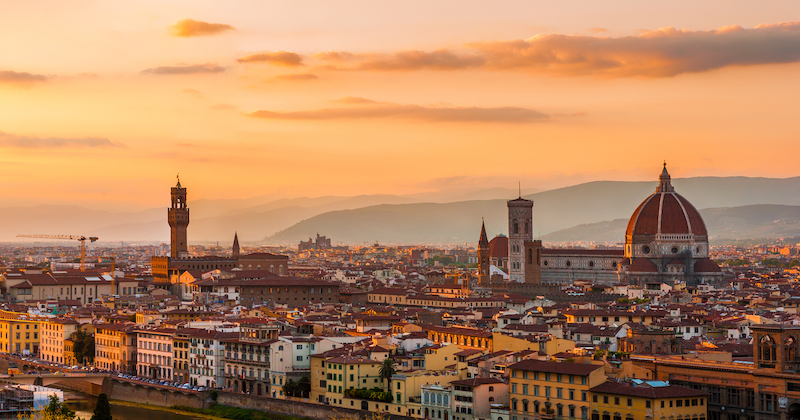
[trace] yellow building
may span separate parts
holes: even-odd
[[[604,420],[673,419],[705,420],[707,416],[707,402],[708,394],[701,391],[676,385],[672,385],[659,381],[635,381],[625,382],[608,381],[589,390],[592,396],[591,411],[591,420]]]
[[[344,402],[345,392],[349,389],[368,389],[379,388],[384,389],[384,380],[380,378],[379,372],[381,363],[371,359],[363,357],[339,356],[324,361],[326,385],[325,402],[331,405],[360,409],[362,407],[356,407],[354,401]]]
[[[136,367],[137,342],[136,339],[135,325],[129,324],[104,324],[96,326],[95,341],[95,367],[102,369],[134,374]]]
[[[522,419],[526,417],[532,418],[536,415],[550,415],[565,418],[587,418],[590,408],[590,389],[603,383],[607,380],[603,365],[562,362],[552,362],[533,360],[524,360],[508,367],[510,374],[510,416]]]
[[[0,351],[8,353],[33,354],[38,353],[40,345],[40,323],[48,318],[29,314],[7,311],[0,311]]]
[[[484,329],[460,327],[426,326],[424,330],[429,339],[435,343],[452,343],[464,349],[470,348],[493,351],[492,340],[492,333]]]

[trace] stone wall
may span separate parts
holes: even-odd
[[[103,386],[96,384],[77,378],[65,378],[47,386],[54,386],[52,387],[67,389],[84,393],[91,395],[96,396],[103,392]],[[110,378],[106,378],[103,383],[105,384]],[[41,378],[39,378],[39,382],[41,382]],[[38,385],[40,383],[34,383]]]
[[[208,391],[199,393],[179,390],[172,388],[164,388],[152,386],[146,386],[116,379],[117,378],[107,378],[104,382],[102,390],[111,399],[150,405],[168,407],[178,405],[196,408],[205,408],[210,404]]]
[[[225,392],[219,392],[217,402],[218,404],[222,405],[253,409],[261,411],[277,413],[303,417],[309,417],[315,419],[329,419],[337,415],[353,415],[363,419],[371,413],[367,411],[357,410],[305,402],[294,400],[287,400]],[[393,415],[389,415],[385,418],[392,420],[414,420],[410,417]]]

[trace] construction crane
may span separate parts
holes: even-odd
[[[33,238],[46,239],[76,240],[80,241],[81,249],[80,247],[81,261],[80,269],[83,273],[85,270],[85,242],[87,239],[91,242],[94,242],[98,240],[98,237],[88,237],[81,235],[46,235],[34,234],[32,235],[20,234],[16,236],[19,237]]]

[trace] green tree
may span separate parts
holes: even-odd
[[[76,413],[72,410],[55,395],[51,395],[48,404],[40,411],[39,415],[32,416],[32,418],[43,420],[72,420],[76,419]]]
[[[295,382],[290,379],[286,381],[286,382],[282,387],[282,389],[284,396],[294,396],[295,392],[296,392],[297,386]]]
[[[379,377],[386,379],[387,391],[391,392],[391,388],[390,385],[391,381],[391,377],[397,372],[396,368],[396,364],[394,360],[388,357],[381,363],[379,370]]]
[[[109,402],[106,393],[101,393],[98,397],[98,401],[92,416],[90,420],[113,420],[110,409],[111,410]]]
[[[303,376],[298,382],[295,389],[295,395],[293,396],[304,398],[308,398],[310,394],[311,386],[310,377]]]
[[[81,364],[89,363],[94,360],[95,348],[95,343],[94,336],[81,329],[80,329],[74,333],[72,337],[74,341],[74,347],[73,349],[77,362]]]

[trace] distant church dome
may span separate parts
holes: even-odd
[[[665,165],[660,178],[660,183],[656,191],[642,202],[634,212],[629,221],[626,231],[626,237],[635,235],[680,234],[707,235],[707,231],[702,218],[699,213],[691,203],[675,191],[670,182],[670,178]]]
[[[620,266],[621,273],[626,276],[629,284],[640,284],[652,282],[674,284],[683,282],[691,286],[701,283],[718,282],[722,277],[722,273],[716,263],[709,259],[708,233],[704,222],[699,212],[690,202],[675,191],[671,184],[671,179],[665,164],[659,179],[659,184],[654,193],[647,197],[634,211],[628,223],[626,231],[624,255],[625,259]]]

